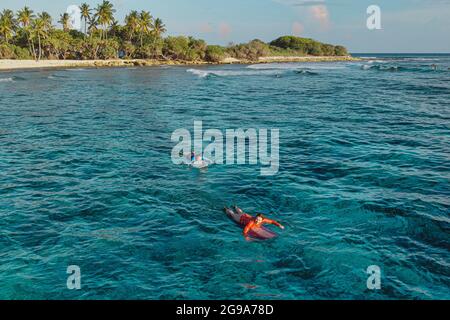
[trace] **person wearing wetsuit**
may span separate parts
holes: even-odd
[[[284,226],[283,226],[278,222],[277,221],[266,218],[261,214],[257,214],[256,217],[251,219],[247,224],[244,229],[243,234],[247,241],[249,239],[248,235],[252,228],[260,227],[264,224],[272,224],[284,230]]]

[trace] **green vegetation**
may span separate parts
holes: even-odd
[[[295,37],[293,36],[283,36],[271,42],[270,44],[274,53],[278,52],[282,55],[289,55],[296,54],[301,55],[324,56],[344,56],[348,55],[346,48],[341,46],[335,46],[328,44],[321,43],[312,39]]]
[[[219,62],[228,57],[253,61],[264,56],[304,56],[308,55],[317,56],[342,56],[349,55],[344,47],[325,44],[309,39],[290,36],[284,36],[277,39],[268,44],[260,40],[253,40],[248,43],[226,46],[208,45],[205,41],[185,36],[170,36],[163,38],[166,28],[162,20],[158,18],[154,19],[148,11],[131,11],[125,18],[123,26],[114,17],[115,10],[111,2],[105,0],[94,8],[85,3],[80,6],[83,28],[83,32],[71,30],[70,18],[67,13],[61,14],[58,21],[60,28],[56,28],[53,24],[51,16],[46,12],[36,14],[28,6],[16,12],[6,9],[0,13],[0,59],[76,59],[80,60],[91,59],[145,59],[199,61]]]

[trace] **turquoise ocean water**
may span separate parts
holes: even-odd
[[[384,299],[449,299],[450,155],[450,55],[376,55],[370,54],[361,62],[175,67],[40,70],[0,73],[0,299]],[[217,165],[201,171],[172,163],[170,155],[174,143],[170,140],[173,130],[180,128],[193,129],[193,120],[202,120],[204,128],[278,128],[280,132],[280,167],[278,175],[263,177],[258,165]],[[250,212],[262,212],[286,225],[278,238],[268,241],[245,242],[239,229],[222,212],[222,206],[236,204]],[[67,290],[67,265],[78,265],[81,269],[81,290]],[[368,290],[366,268],[377,264],[381,269],[381,290]]]

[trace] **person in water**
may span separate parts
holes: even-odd
[[[282,229],[285,227],[278,222],[277,221],[266,218],[261,214],[257,214],[256,217],[250,220],[245,227],[243,233],[244,237],[248,240],[250,239],[248,235],[250,231],[254,228],[260,227],[264,224],[272,224]]]
[[[202,155],[198,155],[194,152],[191,152],[191,162],[195,162],[193,161],[198,162],[203,161],[203,157]]]

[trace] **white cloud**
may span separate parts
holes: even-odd
[[[274,1],[285,5],[296,6],[311,6],[322,5],[326,4],[326,1],[324,0],[274,0]]]
[[[314,19],[319,22],[322,27],[327,29],[330,23],[330,18],[329,14],[328,9],[325,5],[317,5],[315,6],[310,6],[309,10],[313,18]]]
[[[303,31],[304,31],[304,27],[301,23],[296,21],[292,25],[292,33],[294,36],[298,36],[302,35]]]
[[[232,30],[230,25],[227,23],[224,22],[219,25],[219,35],[223,38],[227,38],[230,34]]]
[[[306,24],[312,23],[319,24],[320,28],[324,30],[328,29],[330,25],[330,16],[329,11],[327,5],[327,1],[323,0],[272,0],[278,3],[295,8],[302,20],[305,20]]]

